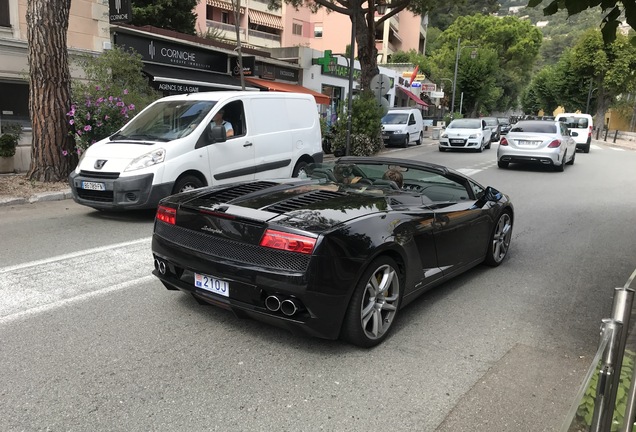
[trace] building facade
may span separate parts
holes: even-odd
[[[15,156],[15,166],[18,171],[27,171],[30,163],[30,118],[28,106],[29,83],[28,78],[29,69],[27,55],[27,25],[26,20],[27,0],[0,0],[0,96],[0,129],[2,122],[19,123],[26,129]],[[108,0],[74,0],[71,4],[67,41],[70,59],[82,54],[98,54],[110,43],[108,16]],[[71,77],[75,79],[82,78],[82,71],[71,66]]]

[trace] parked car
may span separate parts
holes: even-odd
[[[165,97],[148,106],[121,129],[110,137],[92,145],[85,151],[75,171],[70,174],[69,181],[74,199],[77,203],[102,210],[118,210],[155,208],[161,198],[187,189],[259,178],[297,176],[308,163],[322,161],[323,157],[319,116],[313,96],[299,93],[229,91],[185,94]],[[214,116],[224,119],[223,125],[217,127]],[[234,135],[228,136],[227,129],[230,124]]]
[[[483,117],[482,119],[485,121],[487,126],[490,127],[491,131],[491,142],[495,142],[500,140],[501,132],[501,128],[498,119],[495,117]]]
[[[572,131],[577,132],[578,135],[573,138],[576,142],[577,148],[582,149],[584,153],[589,153],[590,149],[593,130],[593,120],[592,116],[588,114],[570,113],[557,114],[556,120],[562,122]]]
[[[382,128],[382,137],[386,146],[395,145],[406,147],[413,141],[417,146],[421,144],[423,136],[423,128],[424,128],[422,115],[420,110],[415,108],[392,108],[381,118]]]
[[[439,146],[439,151],[444,151],[450,149],[473,149],[480,153],[484,148],[489,149],[491,146],[491,131],[483,119],[475,118],[453,119],[440,137]]]
[[[490,187],[486,187],[454,170],[435,164],[382,157],[343,157],[329,163],[308,165],[305,178],[254,181],[191,190],[162,199],[157,210],[152,243],[155,274],[169,291],[177,289],[191,294],[199,301],[232,310],[236,315],[249,317],[309,335],[331,339],[342,338],[363,348],[377,345],[387,337],[401,309],[427,290],[481,263],[497,267],[505,258],[510,246],[514,217],[513,206],[509,197]]]
[[[563,122],[555,121],[532,120],[518,121],[506,136],[501,138],[497,153],[498,167],[507,168],[510,163],[536,163],[553,166],[556,171],[563,171],[566,163],[572,165],[576,156],[576,144],[573,138],[577,136],[577,132],[570,132]]]
[[[512,126],[510,120],[506,117],[497,117],[500,127],[500,135],[504,135],[508,133],[508,132]]]

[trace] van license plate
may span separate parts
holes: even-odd
[[[227,297],[229,297],[229,282],[218,279],[212,276],[202,274],[194,273],[194,283],[195,287],[217,294]]]
[[[92,182],[82,181],[82,188],[84,189],[91,190],[104,191],[106,190],[105,185],[104,183]]]

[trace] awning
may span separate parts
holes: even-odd
[[[223,1],[221,0],[207,0],[206,3],[207,5],[218,8],[230,11],[234,11],[234,9],[232,3]],[[239,10],[240,14],[244,14],[245,12],[245,7],[241,6]]]
[[[416,102],[416,104],[420,105],[423,107],[428,107],[429,105],[413,93],[406,89],[402,87],[397,87],[401,90],[411,99]]]
[[[251,9],[248,11],[248,15],[250,22],[268,27],[283,30],[282,20],[280,16],[269,14],[256,10]]]
[[[208,72],[191,69],[145,64],[143,70],[148,75],[151,77],[153,82],[181,85],[198,88],[194,91],[234,90],[242,90],[240,80],[227,75]],[[245,90],[254,91],[259,91],[260,88],[250,85],[246,82]],[[189,92],[174,89],[175,92]],[[167,87],[166,90],[174,90]],[[203,90],[198,89],[201,86]]]
[[[316,103],[320,104],[329,105],[330,103],[330,97],[299,85],[290,84],[272,81],[250,77],[246,77],[245,80],[255,85],[271,91],[290,92],[294,92],[310,94],[314,96]]]

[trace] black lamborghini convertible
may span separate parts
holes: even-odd
[[[334,162],[307,166],[299,178],[247,182],[192,190],[164,198],[157,209],[152,244],[154,273],[167,288],[190,292],[198,301],[226,308],[241,316],[247,316],[307,334],[330,339],[342,338],[356,345],[370,347],[382,342],[388,334],[401,308],[427,290],[481,263],[496,267],[504,260],[509,248],[514,218],[513,206],[509,198],[491,187],[485,187],[456,171],[439,165],[384,157],[342,157]]]

